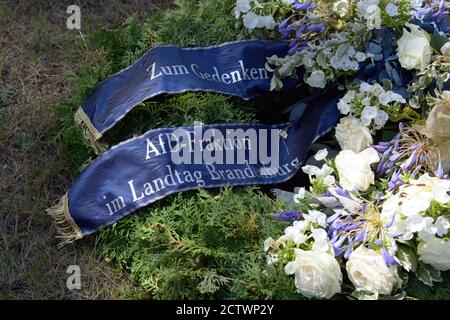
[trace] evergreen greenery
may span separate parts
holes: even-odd
[[[219,189],[190,191],[170,196],[133,214],[101,232],[96,248],[99,253],[123,271],[128,272],[138,288],[140,298],[163,299],[295,299],[302,298],[295,291],[293,278],[286,275],[281,268],[267,267],[262,243],[269,236],[277,237],[288,224],[274,219],[273,213],[287,208],[256,187],[224,188]],[[103,79],[129,65],[151,47],[158,44],[174,44],[182,46],[208,45],[236,40],[237,34],[232,10],[235,0],[218,1],[214,0],[178,0],[173,9],[150,15],[144,24],[131,17],[123,27],[110,31],[103,30],[87,37],[87,44],[95,44],[105,51],[105,62],[98,65],[86,62],[81,73],[72,79],[78,84],[78,94],[73,99],[63,102],[58,109],[64,126],[57,137],[73,161],[73,177],[77,175],[83,166],[89,163],[95,156],[84,143],[78,128],[74,127],[73,115],[84,99]],[[153,99],[138,106],[113,128],[102,140],[112,145],[153,128],[181,125],[192,125],[195,120],[209,123],[245,121],[279,121],[278,114],[296,98],[274,94],[268,99],[245,102],[236,98],[210,93],[188,93],[180,95]],[[409,294],[422,298],[432,297],[441,298],[449,296],[446,278],[435,294],[413,279]],[[258,114],[252,107],[258,103]],[[273,112],[274,105],[280,112]],[[269,113],[262,112],[269,107]]]

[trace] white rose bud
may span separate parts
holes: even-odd
[[[449,57],[450,57],[450,41],[447,42],[442,46],[440,50],[442,54],[443,55]]]
[[[290,275],[295,274],[295,284],[299,293],[306,297],[311,298],[313,297],[329,299],[335,294],[341,292],[342,273],[341,272],[340,266],[335,257],[324,251],[306,251],[299,249],[295,249],[296,259],[285,266],[285,272]]]
[[[419,260],[423,261],[424,263],[428,264],[441,271],[446,271],[450,269],[450,241],[441,239],[436,237],[433,237],[427,241],[423,241],[419,243],[417,251],[419,256]]]
[[[338,142],[342,150],[351,150],[356,153],[358,153],[370,146],[373,142],[372,136],[368,128],[358,119],[349,115],[348,117],[342,118],[339,123],[336,127],[335,135]]]
[[[356,289],[361,289],[367,292],[388,295],[391,293],[394,286],[399,280],[397,268],[394,266],[388,267],[385,262],[382,255],[378,252],[374,250],[366,248],[362,245],[352,252],[346,264],[347,273],[350,280]]]
[[[411,24],[406,25],[411,29],[411,33],[404,28],[402,37],[397,42],[398,47],[397,52],[397,56],[399,57],[399,61],[402,67],[409,70],[413,69],[417,69],[423,71],[430,61],[432,52],[431,48],[428,34],[422,30],[418,26]]]
[[[374,148],[370,147],[357,154],[351,150],[343,150],[336,156],[335,163],[339,176],[339,183],[342,188],[352,191],[356,188],[360,191],[367,191],[370,185],[374,183],[374,174],[370,166],[371,164],[379,161],[379,156],[377,152]]]

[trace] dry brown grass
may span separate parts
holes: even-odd
[[[65,192],[70,182],[68,176],[68,160],[55,143],[50,144],[59,128],[59,121],[54,111],[57,103],[71,96],[75,87],[65,79],[68,73],[77,71],[82,60],[87,60],[94,64],[103,62],[102,53],[94,48],[89,48],[74,39],[80,34],[75,30],[67,30],[65,26],[67,5],[79,4],[82,11],[82,33],[88,33],[101,27],[113,27],[121,23],[132,13],[136,12],[140,15],[153,10],[158,10],[165,1],[70,1],[42,1],[25,0],[0,2],[0,299],[120,298],[128,296],[134,290],[127,279],[111,270],[107,263],[91,252],[95,244],[95,238],[61,249],[56,248],[55,232],[50,219],[43,210]],[[82,273],[82,289],[69,291],[66,287],[67,267],[74,264],[80,266]]]

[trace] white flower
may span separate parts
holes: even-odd
[[[409,0],[411,7],[411,8],[415,9],[419,9],[422,8],[423,4],[423,0]]]
[[[336,132],[335,136],[342,150],[351,150],[357,153],[363,150],[373,143],[373,140],[369,130],[360,120],[351,116],[347,116],[349,117],[342,118],[339,123],[336,127]]]
[[[263,246],[264,244],[264,251],[267,252],[272,246],[272,244],[276,241],[271,237],[270,237],[265,240]]]
[[[276,263],[277,261],[278,263],[279,258],[278,254],[272,253],[267,256],[267,265],[270,266]]]
[[[305,82],[312,87],[319,88],[325,88],[326,80],[325,74],[324,72],[320,70],[315,70],[317,71],[313,71],[310,76]]]
[[[259,21],[261,17],[253,12],[248,12],[244,15],[243,20],[243,22],[245,27],[250,30],[257,28]]]
[[[327,149],[326,148],[322,148],[324,149],[320,149],[314,156],[314,159],[318,161],[322,161],[323,160],[327,157],[328,153]]]
[[[357,8],[360,16],[365,17],[363,18],[368,19],[372,17],[375,7],[378,8],[379,0],[362,0],[357,3]]]
[[[374,174],[369,164],[371,164],[379,161],[379,157],[377,152],[374,148],[370,147],[357,154],[351,150],[342,150],[337,156],[335,160],[335,164],[339,174],[339,183],[342,188],[349,190],[353,190],[356,188],[360,191],[367,191],[370,185],[374,183]]]
[[[253,12],[249,11],[251,12],[248,12],[244,15],[243,20],[244,25],[247,29],[252,30],[256,28],[263,28],[272,29],[276,26],[276,22],[272,16],[262,16],[258,15]]]
[[[293,4],[295,0],[282,0],[282,3],[285,5],[289,5]]]
[[[337,107],[341,114],[347,115],[350,112],[351,108],[351,104],[350,104],[342,99],[340,99],[337,105]]]
[[[386,112],[382,110],[378,110],[377,115],[374,120],[376,125],[378,129],[383,127],[385,125],[389,118],[389,116]]]
[[[267,16],[263,16],[260,20],[260,25],[258,25],[258,27],[263,28],[265,28],[269,30],[273,30],[275,28],[276,24],[276,23],[273,17],[269,15]]]
[[[343,17],[348,13],[349,9],[349,4],[348,0],[338,0],[333,3],[333,12],[337,14],[339,17]]]
[[[330,175],[326,176],[323,180],[323,181],[328,187],[329,185],[329,187],[334,185],[335,183],[335,177],[333,175]]]
[[[302,167],[303,172],[309,175],[310,176],[314,176],[318,179],[321,180],[327,176],[333,173],[333,169],[327,165],[326,164],[322,164],[324,165],[320,168],[319,168],[316,166],[311,165],[307,165]]]
[[[388,267],[380,253],[374,250],[366,248],[362,245],[352,252],[346,264],[347,273],[350,280],[356,289],[360,289],[370,293],[374,293],[388,295],[392,292],[394,285],[397,284],[399,279],[397,269],[395,266]]]
[[[250,12],[251,7],[250,2],[251,4],[251,0],[236,0],[236,4],[234,10],[236,20],[237,19],[239,18],[241,13],[247,13],[249,10]]]
[[[371,92],[373,88],[373,86],[368,83],[364,82],[363,81],[360,85],[359,90],[361,92]]]
[[[308,213],[303,215],[304,219],[307,223],[315,223],[324,228],[326,227],[326,218],[327,218],[326,214],[316,210],[309,210]]]
[[[358,62],[362,62],[365,61],[367,56],[366,55],[364,52],[357,52],[355,56],[355,57]]]
[[[443,55],[449,57],[450,57],[450,41],[447,42],[442,46],[440,50],[442,54]]]
[[[426,241],[421,241],[418,246],[417,251],[419,256],[419,260],[423,261],[424,263],[428,264],[441,271],[446,271],[450,269],[450,241],[441,239],[434,237]]]
[[[411,29],[411,33],[404,28],[402,37],[397,42],[398,47],[397,52],[397,56],[399,57],[399,61],[402,67],[409,70],[412,69],[417,69],[423,71],[430,61],[432,52],[429,40],[429,35],[417,26],[412,24],[406,24]]]
[[[436,220],[434,224],[434,225],[436,228],[436,234],[441,237],[446,235],[448,231],[449,228],[450,230],[450,222],[445,218],[441,216],[439,216]]]
[[[379,98],[380,103],[385,106],[392,102],[396,102],[405,103],[406,101],[402,96],[392,91],[388,91],[380,94],[378,98]]]
[[[304,187],[300,187],[302,188],[299,188],[298,192],[293,197],[294,202],[298,204],[298,203],[302,202],[300,200],[304,199],[306,194],[306,189]]]
[[[372,106],[366,106],[363,110],[361,114],[361,119],[364,124],[366,124],[365,119],[366,119],[370,125],[371,120],[376,118],[375,117],[377,116],[378,110],[376,107]]]
[[[388,3],[385,9],[386,13],[391,17],[397,16],[399,14],[398,9],[398,8],[395,4],[391,3]]]
[[[311,165],[307,165],[302,167],[302,171],[310,176],[314,176],[319,173],[320,169],[316,166]]]
[[[286,264],[285,271],[288,275],[295,274],[295,285],[299,293],[306,297],[311,298],[313,297],[329,299],[335,294],[341,292],[342,275],[339,264],[333,256],[323,251],[306,251],[299,249],[295,249],[296,259],[293,261]]]
[[[295,244],[300,244],[304,243],[307,239],[307,237],[304,233],[310,222],[306,221],[302,220],[303,221],[294,221],[292,226],[290,226],[286,227],[284,231],[284,235],[280,237],[280,240],[292,240]]]

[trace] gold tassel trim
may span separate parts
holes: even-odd
[[[108,146],[107,144],[98,141],[103,135],[94,127],[89,118],[81,107],[79,107],[75,114],[74,118],[75,124],[81,128],[83,136],[86,141],[90,147],[94,150],[96,154],[100,154],[106,151]]]
[[[82,238],[82,234],[81,230],[70,215],[68,204],[68,197],[66,193],[55,205],[47,209],[46,212],[54,219],[58,235],[56,238],[61,240],[58,245],[58,249],[63,246]]]

